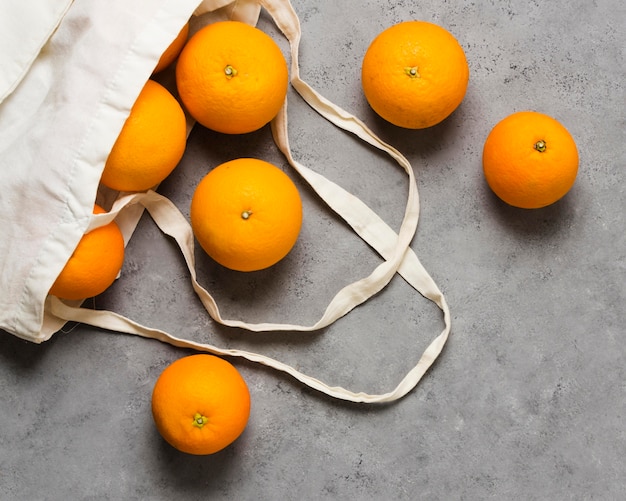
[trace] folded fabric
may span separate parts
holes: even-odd
[[[4,188],[0,194],[0,285],[0,328],[24,338],[38,342],[50,336],[50,332],[41,332],[44,300],[49,289],[89,224],[101,174],[107,157],[138,93],[150,75],[160,55],[200,4],[199,0],[150,0],[93,2],[88,0],[35,2],[19,0],[2,6],[2,27],[15,25],[8,40],[3,39],[0,56],[1,67],[19,67],[3,86],[7,94],[0,107],[0,180]]]

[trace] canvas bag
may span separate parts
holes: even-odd
[[[305,384],[336,398],[358,402],[388,402],[400,398],[412,390],[442,351],[450,331],[450,314],[445,298],[410,247],[419,218],[419,200],[412,166],[400,152],[383,142],[356,117],[322,97],[299,77],[298,50],[301,34],[298,17],[288,0],[153,0],[94,2],[87,0],[49,0],[44,7],[29,0],[2,17],[2,24],[18,26],[1,40],[0,67],[12,68],[0,82],[0,175],[6,189],[0,192],[0,267],[0,328],[35,343],[45,341],[71,320],[215,354],[241,357],[284,371]],[[223,318],[212,295],[196,280],[193,235],[189,223],[173,203],[153,190],[140,193],[117,193],[98,184],[108,154],[136,98],[160,56],[190,16],[201,24],[229,18],[255,25],[262,7],[269,13],[290,44],[291,84],[304,100],[324,118],[391,156],[407,172],[409,188],[404,218],[397,234],[360,199],[296,160],[289,147],[287,123],[287,101],[271,125],[274,140],[290,164],[340,217],[384,259],[369,275],[340,289],[318,321],[309,326],[273,323],[254,324]],[[413,369],[390,392],[371,394],[330,386],[287,365],[263,355],[181,339],[159,329],[142,325],[114,312],[91,310],[46,294],[84,232],[115,219],[128,242],[145,208],[162,231],[176,240],[189,268],[190,282],[211,317],[218,323],[254,331],[278,330],[309,331],[327,326],[384,288],[396,273],[443,311],[444,329],[428,346]],[[92,215],[94,199],[109,210],[106,214]],[[20,47],[18,55],[7,47]],[[26,32],[30,36],[27,44],[22,43]]]

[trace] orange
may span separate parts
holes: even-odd
[[[302,204],[298,190],[290,178],[276,166],[262,160],[250,158],[240,158],[220,165],[209,172],[199,183],[192,198],[190,214],[192,228],[199,243],[209,256],[225,267],[239,271],[256,271],[272,266],[286,256],[295,244],[302,224]]]
[[[551,204],[562,198],[572,188],[577,175],[579,160],[576,143],[566,128],[556,120],[544,114],[532,111],[523,111],[512,114],[501,121],[491,130],[486,140],[483,151],[483,170],[487,183],[497,196],[512,206],[529,209],[540,208]]]
[[[365,54],[362,64],[362,85],[365,97],[374,111],[387,121],[397,126],[410,129],[421,129],[436,125],[449,116],[461,103],[465,95],[469,78],[469,69],[464,51],[452,34],[440,26],[424,21],[405,21],[385,29],[372,41]]]
[[[235,134],[247,133],[260,129],[276,116],[285,101],[288,85],[288,67],[282,52],[272,38],[257,28],[238,21],[224,21],[205,26],[189,39],[179,57],[176,68],[176,81],[180,97],[189,114],[203,126],[222,133]]]
[[[114,221],[106,225],[94,229],[84,234],[65,266],[50,289],[51,294],[63,299],[76,300],[92,297],[104,292],[114,281],[121,270],[124,260],[124,241],[121,231]],[[97,214],[106,212],[96,204],[93,212]]]
[[[120,191],[143,191],[155,187],[169,175],[182,158],[186,144],[186,120],[182,107],[170,92],[160,84],[152,80],[148,80],[139,95],[107,159],[101,179],[102,183],[110,188]]]
[[[250,395],[246,382],[234,366],[225,360],[215,356],[206,354],[198,354],[184,357],[167,366],[158,378],[153,389],[152,398],[152,413],[157,429],[163,438],[172,446],[182,452],[198,455],[213,454],[225,448],[237,439],[245,429],[250,415]]]
[[[153,74],[163,70],[172,64],[183,48],[187,40],[189,32],[189,25],[187,22],[178,34],[161,56],[153,72]]]

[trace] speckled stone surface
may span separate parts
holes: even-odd
[[[625,120],[626,13],[623,2],[452,1],[350,0],[335,2],[292,0],[302,22],[301,69],[303,79],[334,102],[357,115],[412,162],[420,191],[421,217],[413,248],[446,296],[452,312],[453,331],[444,352],[415,390],[393,405],[371,406],[334,401],[274,370],[232,358],[250,386],[253,406],[248,428],[232,446],[211,457],[181,455],[162,441],[151,421],[150,396],[155,379],[168,363],[191,352],[154,341],[71,324],[43,345],[30,344],[2,332],[0,340],[0,500],[340,500],[622,499],[626,490],[626,359]],[[395,386],[442,327],[440,312],[397,277],[381,293],[325,330],[311,333],[254,333],[218,326],[200,307],[177,247],[145,215],[131,240],[121,278],[94,303],[179,336],[270,355],[327,382],[370,392],[384,392]],[[338,288],[369,273],[380,260],[299,179],[276,149],[268,127],[244,137],[227,137],[198,127],[192,132],[184,160],[160,189],[187,214],[194,183],[214,165],[238,156],[256,156],[280,165],[300,186],[306,210],[301,237],[291,254],[276,267],[259,273],[241,274],[224,270],[198,252],[198,279],[212,292],[227,318],[313,324]],[[465,48],[471,70],[470,85],[462,106],[444,123],[425,131],[400,130],[374,116],[360,89],[360,61],[371,39],[390,24],[409,19],[431,20],[449,29]],[[525,211],[507,207],[491,194],[480,172],[482,144],[492,126],[504,116],[527,108],[553,115],[569,129],[580,147],[580,172],[574,188],[563,200],[543,210]],[[289,98],[291,144],[295,158],[357,194],[395,228],[400,224],[406,197],[406,175],[389,159],[327,123],[291,92]],[[287,46],[266,15],[258,25]]]

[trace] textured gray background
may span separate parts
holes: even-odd
[[[150,393],[157,376],[168,363],[190,352],[153,341],[72,325],[39,347],[3,334],[0,340],[0,499],[147,499],[284,500],[623,499],[626,488],[625,277],[624,81],[626,16],[623,2],[615,0],[552,2],[512,0],[443,1],[293,0],[303,25],[302,77],[332,101],[353,112],[409,158],[416,172],[422,205],[420,225],[413,247],[446,296],[452,310],[453,332],[443,354],[416,389],[394,405],[368,406],[334,401],[270,369],[233,359],[250,386],[253,404],[249,425],[236,444],[213,456],[197,457],[180,454],[162,441],[151,422]],[[191,291],[187,273],[175,246],[145,216],[130,243],[121,279],[94,303],[99,308],[110,308],[173,334],[273,356],[330,383],[371,392],[391,390],[442,327],[440,312],[397,277],[376,297],[327,329],[313,333],[256,334],[220,327],[208,318]],[[184,161],[161,189],[186,213],[194,184],[212,166],[238,156],[258,156],[283,167],[300,186],[306,207],[302,234],[292,253],[273,270],[240,275],[220,268],[198,252],[199,280],[214,294],[225,316],[254,321],[314,323],[338,288],[368,273],[380,260],[304,186],[277,151],[267,128],[244,137],[226,137],[198,127],[193,131]],[[360,90],[360,61],[371,39],[387,26],[406,19],[425,19],[447,27],[465,48],[471,69],[470,86],[462,106],[446,122],[426,131],[404,131],[385,123],[370,111]],[[487,189],[481,173],[481,147],[491,127],[505,115],[529,108],[555,116],[569,129],[580,147],[580,173],[575,187],[561,202],[540,211],[522,211],[503,205]],[[290,138],[295,157],[357,194],[396,229],[403,213],[407,179],[393,162],[326,122],[290,93]],[[286,47],[270,20],[264,16],[259,25]]]

